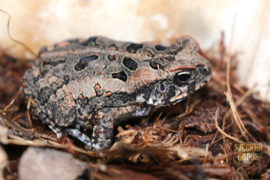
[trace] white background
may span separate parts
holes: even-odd
[[[239,84],[244,84],[251,88],[257,82],[257,89],[260,93],[260,98],[264,100],[270,100],[270,93],[266,94],[270,78],[270,1],[266,0],[41,0],[37,1],[33,0],[9,0],[7,1],[0,1],[0,9],[6,11],[11,15],[10,32],[13,38],[22,42],[31,48],[36,54],[41,47],[68,39],[80,37],[85,38],[95,35],[101,35],[120,40],[140,42],[147,41],[158,41],[167,42],[181,35],[186,34],[193,36],[199,43],[203,52],[217,46],[221,35],[221,31],[225,31],[225,42],[227,47],[229,47],[232,31],[234,34],[233,39],[232,52],[238,54],[238,59],[240,60],[238,72],[240,80]],[[7,34],[7,24],[8,16],[0,12],[0,51],[12,56],[20,59],[33,58],[23,47],[11,41]]]

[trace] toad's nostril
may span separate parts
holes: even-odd
[[[207,72],[207,68],[205,66],[203,69],[202,67],[202,72],[205,73]]]
[[[202,74],[207,74],[209,70],[209,68],[207,66],[203,65],[198,65],[197,67]]]

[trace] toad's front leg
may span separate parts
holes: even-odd
[[[111,146],[113,138],[113,132],[114,124],[118,125],[121,121],[128,120],[128,118],[135,117],[143,117],[148,115],[152,108],[148,107],[144,107],[132,105],[130,106],[125,107],[109,108],[105,108],[97,112],[96,120],[97,124],[95,126],[94,124],[92,139],[92,146],[94,150],[107,149]]]

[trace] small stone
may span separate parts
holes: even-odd
[[[54,180],[73,180],[82,174],[87,167],[87,164],[73,157],[73,155],[69,153],[53,149],[45,148],[38,148],[30,147],[25,151],[20,160],[18,168],[19,179],[22,180],[49,180],[47,179]]]

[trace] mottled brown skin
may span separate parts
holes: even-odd
[[[171,105],[181,101],[189,95],[203,86],[211,79],[211,68],[209,62],[198,54],[199,47],[196,41],[192,38],[188,36],[181,36],[175,43],[168,47],[152,43],[143,43],[139,44],[112,40],[104,37],[90,37],[87,41],[76,40],[72,40],[41,49],[40,53],[40,57],[35,63],[32,69],[28,70],[23,77],[23,84],[24,86],[23,95],[26,99],[30,97],[35,101],[31,108],[31,113],[50,126],[60,139],[62,130],[84,142],[88,148],[96,150],[109,148],[113,137],[113,126],[120,121],[133,117],[139,117],[146,116],[153,110],[158,107]],[[81,133],[80,128],[89,128],[93,130],[92,137],[89,137]]]

